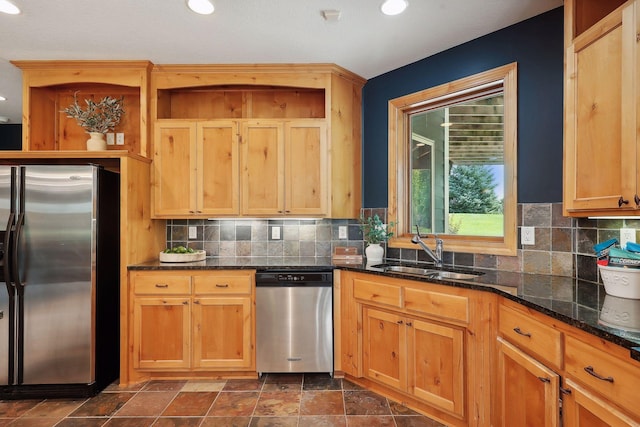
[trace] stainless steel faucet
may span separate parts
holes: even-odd
[[[434,236],[436,244],[435,253],[422,241],[418,225],[416,225],[416,233],[412,239],[412,243],[417,244],[431,257],[434,262],[436,267],[442,267],[443,263],[442,261],[443,247],[443,240],[439,238],[435,233]]]

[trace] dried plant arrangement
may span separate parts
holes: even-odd
[[[62,110],[69,118],[75,119],[78,124],[88,132],[106,133],[113,130],[120,122],[125,112],[123,107],[124,101],[124,96],[117,98],[106,96],[96,103],[93,99],[84,99],[86,105],[84,108],[79,104],[77,96],[77,90],[74,94],[74,103]]]

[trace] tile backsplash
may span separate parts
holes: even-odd
[[[223,263],[226,258],[231,263],[240,263],[244,260],[256,262],[263,262],[267,265],[284,265],[298,263],[309,265],[330,265],[333,248],[337,246],[355,246],[363,254],[364,244],[357,219],[322,219],[318,220],[288,219],[256,219],[252,220],[234,219],[214,220],[167,220],[167,246],[188,245],[195,249],[206,249],[208,256],[218,257]],[[518,234],[523,226],[535,227],[535,245],[518,245],[517,256],[497,256],[493,255],[447,252],[445,247],[444,262],[449,265],[498,269],[506,271],[532,273],[569,277],[595,282],[599,280],[593,247],[596,243],[618,236],[620,228],[640,229],[640,219],[575,219],[562,217],[562,203],[526,203],[518,205]],[[387,248],[386,255],[389,259],[412,261],[429,261],[421,250],[409,249]],[[376,214],[386,219],[386,208],[366,208],[362,210],[365,216]],[[346,227],[347,238],[339,238],[340,227]],[[195,230],[195,237],[189,238],[189,227]]]

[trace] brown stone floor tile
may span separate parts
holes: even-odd
[[[337,415],[317,415],[313,416],[301,416],[299,419],[299,427],[346,427],[346,417],[343,415],[335,416]]]
[[[392,415],[418,415],[420,414],[416,412],[406,406],[394,401],[388,400],[388,402],[390,409]]]
[[[11,426],[20,427],[53,427],[62,419],[58,418],[19,418],[10,424]]]
[[[400,416],[396,416],[394,417],[397,427],[446,427],[446,425],[434,420],[424,416],[418,415],[412,416],[408,416],[402,415]]]
[[[295,417],[253,417],[251,420],[250,427],[298,427],[298,417]]]
[[[53,399],[49,400],[46,400],[37,405],[33,408],[25,413],[22,417],[33,417],[56,418],[61,419],[70,414],[85,402],[88,400],[86,399],[72,399],[68,400],[62,399]]]
[[[199,417],[159,417],[153,425],[153,427],[199,427],[202,422],[203,418]]]
[[[265,391],[299,391],[302,389],[303,375],[301,374],[267,374],[262,390]]]
[[[71,416],[78,417],[105,416],[110,416],[117,412],[134,394],[129,392],[124,392],[120,393],[101,393],[89,399],[74,411],[72,412]]]
[[[220,392],[214,402],[207,415],[208,416],[251,416],[256,406],[259,396],[259,392]]]
[[[343,395],[343,391],[303,391],[301,396],[300,407],[300,415],[344,415],[345,413]]]
[[[242,416],[234,417],[230,416],[220,417],[216,416],[214,417],[206,417],[200,427],[248,427],[251,421],[251,417],[247,416]]]
[[[348,427],[395,427],[394,417],[390,416],[383,416],[361,415],[353,416],[347,415],[346,418]]]
[[[109,420],[103,427],[151,427],[156,419],[156,417],[114,417]]]
[[[344,390],[357,391],[362,391],[366,390],[366,389],[358,385],[347,380],[342,380],[342,389]]]
[[[254,413],[255,416],[297,416],[299,412],[300,402],[300,397],[301,393],[284,391],[263,391],[258,400]]]
[[[264,379],[256,379],[254,380],[227,380],[227,381],[222,391],[260,391],[262,388],[264,383]]]
[[[159,416],[176,396],[178,393],[174,391],[161,391],[147,392],[141,391],[136,394],[124,404],[124,406],[115,414],[118,416]]]
[[[39,399],[35,399],[33,400],[4,400],[0,401],[0,417],[7,418],[16,418],[21,416],[25,413],[32,409],[43,401]]]
[[[77,418],[65,418],[58,424],[56,424],[56,427],[100,427],[104,425],[109,419],[105,417],[79,417]]]
[[[203,416],[207,414],[218,394],[217,392],[180,392],[163,412],[162,416],[166,417],[179,416]]]
[[[337,378],[333,378],[328,374],[305,374],[303,382],[303,390],[342,390],[342,380]]]
[[[345,411],[346,415],[392,415],[386,398],[369,391],[344,391]]]
[[[0,427],[4,427],[8,425],[16,419],[14,418],[0,418]]]
[[[120,386],[117,380],[104,389],[103,392],[117,392],[128,391],[133,392],[141,390],[146,384],[146,382],[136,383],[125,386]]]
[[[144,391],[180,391],[187,381],[183,380],[156,380],[147,382],[141,390]]]

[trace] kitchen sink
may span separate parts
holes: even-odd
[[[373,265],[372,268],[377,268],[386,272],[390,272],[428,278],[438,279],[461,280],[471,280],[481,275],[483,273],[471,272],[465,272],[434,269],[401,265],[383,264],[379,264],[377,265]]]

